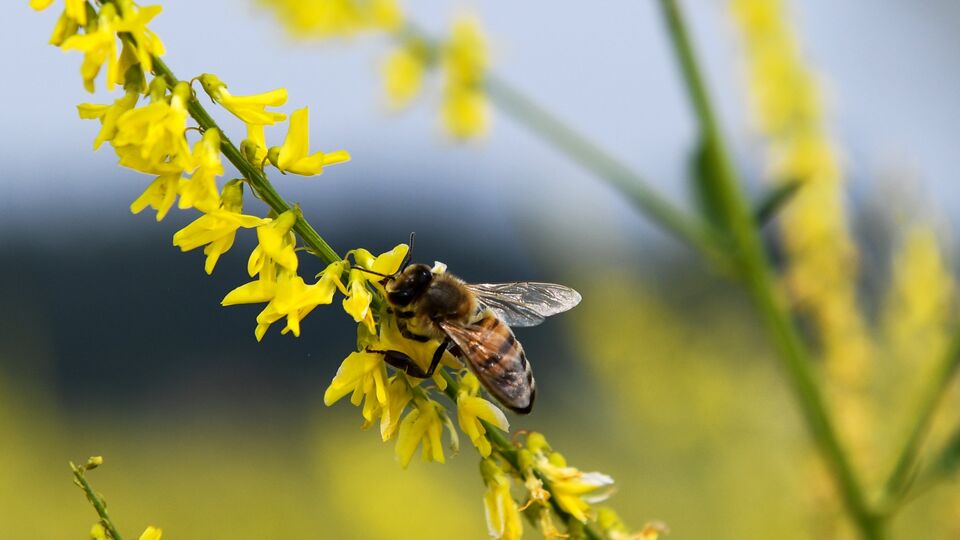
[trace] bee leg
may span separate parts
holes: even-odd
[[[444,340],[435,351],[428,368],[425,372],[410,356],[400,351],[390,350],[379,350],[367,348],[367,352],[383,354],[386,363],[407,374],[414,377],[424,379],[432,377],[435,372],[444,353],[449,345],[449,341]]]

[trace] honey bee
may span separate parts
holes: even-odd
[[[490,394],[506,407],[519,414],[525,414],[531,411],[535,395],[535,381],[522,347],[510,327],[527,327],[542,323],[546,317],[569,310],[580,302],[581,295],[569,287],[550,283],[520,282],[492,284],[469,284],[442,269],[435,271],[425,264],[409,264],[396,274],[386,277],[381,281],[387,293],[387,300],[396,316],[398,328],[405,338],[425,342],[435,339],[441,341],[426,372],[407,355],[399,351],[371,351],[383,353],[387,363],[414,377],[425,378],[432,376],[444,352],[448,350],[463,360],[475,374]]]

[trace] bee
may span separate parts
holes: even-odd
[[[370,351],[382,353],[387,363],[414,377],[425,378],[432,376],[444,352],[449,351],[464,361],[491,395],[506,407],[519,414],[526,414],[531,411],[535,395],[535,381],[522,347],[510,327],[528,327],[542,323],[546,317],[569,310],[580,302],[582,296],[571,288],[551,283],[519,282],[492,284],[469,284],[442,269],[435,271],[425,264],[410,264],[392,276],[387,276],[381,281],[387,294],[386,298],[396,317],[398,329],[405,338],[423,342],[437,340],[441,341],[426,372],[407,355],[399,351]]]

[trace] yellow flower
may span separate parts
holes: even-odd
[[[363,322],[371,332],[375,332],[373,314],[369,308],[373,297],[367,286],[368,282],[382,292],[382,287],[378,282],[383,278],[376,274],[390,275],[395,274],[410,248],[405,244],[399,244],[391,250],[375,257],[367,250],[360,248],[347,253],[353,256],[357,266],[376,272],[375,274],[364,272],[358,269],[351,269],[348,282],[349,296],[343,300],[343,306],[346,312],[351,315],[356,322]]]
[[[108,540],[107,534],[105,529],[102,524],[98,522],[93,525],[89,533],[91,540]]]
[[[152,526],[148,526],[146,530],[142,534],[138,540],[161,540],[162,530],[158,528]]]
[[[278,112],[269,112],[264,109],[268,106],[275,107],[283,105],[287,100],[287,92],[285,88],[280,88],[269,92],[246,96],[232,96],[226,86],[215,74],[202,74],[198,79],[204,89],[210,97],[248,125],[270,125],[286,119],[286,115]]]
[[[112,140],[117,131],[116,123],[119,117],[126,112],[134,108],[139,98],[139,94],[135,92],[127,92],[123,97],[119,98],[111,105],[96,104],[84,103],[77,106],[79,115],[83,119],[99,119],[101,123],[101,128],[94,142],[94,149],[98,149],[103,142]]]
[[[229,292],[221,302],[222,307],[232,305],[269,302],[276,294],[277,278],[279,267],[260,252],[255,250],[251,255],[251,262],[256,257],[256,266],[252,267],[248,261],[248,271],[251,276],[257,275],[258,279],[238,287]]]
[[[87,33],[74,35],[63,41],[62,50],[77,50],[84,53],[84,60],[81,66],[81,74],[84,81],[84,86],[90,93],[94,91],[94,80],[105,62],[107,66],[106,82],[108,90],[112,90],[119,80],[116,30],[120,20],[117,14],[116,7],[112,4],[106,4],[101,8],[95,29],[88,27]]]
[[[264,130],[263,125],[247,124],[247,138],[242,141],[240,149],[245,158],[249,162],[257,167],[262,169],[262,165],[266,159],[267,154]]]
[[[369,308],[372,301],[372,293],[367,289],[366,285],[367,281],[366,276],[362,271],[355,269],[351,269],[349,274],[348,289],[348,297],[343,300],[343,307],[346,312],[352,316],[355,322],[363,322],[371,332],[374,331],[374,323],[372,313]]]
[[[274,296],[257,318],[258,325],[255,332],[258,341],[262,339],[271,324],[282,318],[286,317],[287,323],[281,334],[291,332],[298,338],[300,334],[300,323],[313,309],[322,304],[330,304],[336,290],[342,286],[339,282],[339,276],[343,268],[337,263],[332,263],[323,273],[317,283],[308,286],[301,277],[288,272],[281,272],[278,278]]]
[[[220,155],[220,135],[217,129],[213,128],[205,131],[202,139],[195,144],[192,156],[192,163],[198,167],[191,177],[182,183],[179,190],[179,208],[184,209],[192,207],[204,212],[211,212],[218,206],[219,200],[216,182],[216,177],[224,173]]]
[[[323,38],[338,36],[347,36],[361,31],[372,30],[392,30],[398,28],[402,21],[402,15],[395,0],[261,0],[261,2],[273,8],[282,22],[291,32],[303,36],[310,35]]]
[[[155,78],[150,84],[150,91],[153,102],[146,106],[133,109],[122,114],[117,120],[117,131],[112,142],[115,147],[130,145],[139,149],[140,157],[150,163],[161,163],[169,159],[177,159],[184,161],[183,168],[187,170],[190,151],[184,134],[188,115],[187,104],[191,96],[189,86],[182,82],[175,87],[168,103],[163,96],[165,84],[161,78]]]
[[[409,412],[400,424],[398,438],[395,448],[396,455],[403,467],[407,467],[417,447],[421,446],[423,460],[445,463],[445,458],[442,445],[442,434],[444,425],[447,425],[452,437],[452,445],[456,448],[457,444],[456,433],[451,426],[444,410],[440,404],[428,399],[417,399],[413,410]],[[382,365],[384,365],[380,356],[376,355]]]
[[[60,15],[49,40],[48,43],[55,46],[60,47],[66,39],[77,34],[80,28],[79,23],[74,19],[70,17],[65,12]]]
[[[657,540],[660,534],[668,532],[667,527],[661,523],[648,523],[641,530],[636,533],[630,533],[619,517],[616,512],[609,508],[605,507],[597,509],[597,523],[601,529],[610,540]]]
[[[598,502],[606,499],[610,493],[609,488],[614,484],[613,479],[604,474],[596,472],[583,472],[573,467],[569,467],[561,454],[554,452],[548,455],[539,454],[536,464],[537,469],[545,475],[552,489],[554,499],[561,508],[583,523],[587,521],[591,503]]]
[[[488,488],[483,498],[489,536],[502,540],[516,540],[522,537],[523,529],[518,507],[510,492],[510,479],[494,461],[489,459],[484,459],[481,463],[481,473]]]
[[[263,224],[267,221],[257,217],[242,214],[242,199],[243,185],[240,180],[234,180],[224,186],[220,200],[220,207],[204,215],[174,234],[172,243],[186,252],[206,244],[204,254],[206,255],[205,270],[207,274],[211,274],[220,256],[232,247],[238,228],[252,228]]]
[[[286,172],[306,176],[320,175],[324,166],[348,161],[350,157],[348,152],[341,150],[328,153],[318,152],[309,155],[309,138],[308,111],[306,107],[293,112],[290,118],[290,126],[286,137],[282,146],[270,148],[268,152],[268,160],[282,172]]]
[[[395,435],[400,423],[402,415],[407,405],[412,398],[410,387],[405,374],[397,373],[390,381],[387,387],[387,402],[380,413],[380,431],[383,442],[389,440]]]
[[[440,345],[440,341],[434,340],[423,342],[408,339],[402,336],[396,324],[396,319],[391,316],[386,316],[381,320],[380,331],[377,342],[371,346],[377,350],[392,350],[402,352],[411,359],[424,371],[429,367],[435,352]],[[463,367],[460,362],[448,351],[444,351],[440,362],[440,366],[446,366],[456,369]],[[432,380],[439,390],[445,390],[447,384],[439,369],[434,372]]]
[[[483,88],[485,73],[488,66],[486,39],[482,32],[476,19],[470,18],[462,18],[455,22],[449,42],[444,45],[442,54],[445,77],[444,100],[442,108],[442,119],[447,130],[456,137],[465,138],[480,135],[487,131],[489,123],[489,106]]]
[[[489,457],[492,450],[491,445],[486,436],[486,429],[480,421],[483,420],[495,426],[503,431],[509,431],[509,424],[503,412],[491,402],[477,396],[479,389],[479,381],[472,373],[468,373],[461,380],[461,384],[457,398],[457,411],[460,428],[477,448],[482,457]]]
[[[121,154],[120,165],[129,166],[146,173],[158,175],[155,179],[138,198],[131,203],[130,207],[131,213],[138,214],[149,205],[157,211],[156,218],[158,222],[164,218],[175,202],[181,180],[182,168],[176,163],[162,163],[155,165],[143,163],[136,150],[129,152],[119,147],[117,152]]]
[[[153,32],[146,28],[147,24],[162,11],[162,6],[157,5],[140,7],[130,0],[120,0],[122,18],[117,25],[115,31],[127,34],[131,36],[136,45],[132,51],[141,65],[144,72],[152,72],[152,58],[162,56],[165,52],[165,48],[162,42]],[[120,76],[124,75],[121,71]]]
[[[377,413],[388,406],[388,392],[386,368],[381,355],[362,351],[351,353],[342,363],[331,383],[324,394],[324,403],[329,406],[348,394],[352,393],[351,402],[356,406],[363,404],[362,415],[367,422],[373,421]],[[403,437],[403,429],[401,425],[401,437]]]
[[[481,90],[473,88],[455,88],[447,92],[442,105],[442,115],[443,123],[447,131],[455,137],[463,139],[483,135],[489,131],[489,103],[485,93]]]
[[[423,52],[414,44],[408,43],[394,49],[389,55],[384,63],[382,70],[384,84],[388,102],[392,107],[397,108],[405,106],[417,96],[421,91],[426,64]]]
[[[297,220],[297,214],[292,209],[286,211],[271,221],[256,228],[259,244],[254,253],[260,252],[269,257],[279,265],[291,272],[296,272],[298,265],[298,260],[295,250],[295,237],[291,231]],[[250,259],[253,260],[253,254]]]

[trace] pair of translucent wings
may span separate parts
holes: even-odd
[[[550,283],[527,282],[468,284],[467,288],[474,293],[481,305],[487,308],[510,327],[526,327],[538,325],[544,321],[546,317],[566,311],[576,306],[581,300],[581,295],[576,291],[566,286]]]

